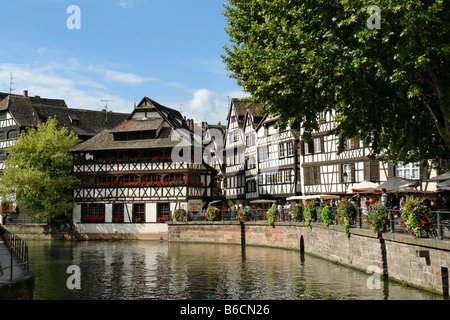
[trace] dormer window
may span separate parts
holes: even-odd
[[[149,130],[147,131],[136,131],[122,132],[118,132],[114,133],[114,140],[117,141],[122,141],[139,140],[143,140],[152,139],[156,138],[156,130]]]
[[[72,125],[78,125],[80,124],[80,120],[76,117],[72,115],[73,116],[69,116],[69,119]]]

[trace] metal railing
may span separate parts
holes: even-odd
[[[3,270],[10,269],[10,280],[13,281],[14,271],[14,267],[23,267],[25,272],[29,274],[29,265],[28,246],[25,241],[16,235],[6,230],[6,236],[11,247],[4,249],[0,249],[0,251],[9,251],[10,255],[10,266],[2,266],[0,269],[3,275]],[[14,257],[17,262],[18,263],[14,263]]]
[[[427,230],[430,236],[442,240],[450,240],[450,211],[436,210],[438,211],[432,211],[433,215],[433,222]],[[388,209],[388,215],[382,232],[401,233],[407,234],[406,229],[402,227],[402,219],[400,210],[394,210]],[[188,211],[185,221],[209,221],[206,214],[206,211]],[[303,216],[299,221],[294,221],[291,210],[282,209],[275,222],[304,222]],[[357,208],[357,212],[352,228],[369,229],[365,223],[362,208]],[[216,221],[240,221],[237,212],[232,212],[229,210],[220,210],[221,214],[219,219]],[[267,209],[256,209],[251,212],[250,221],[262,221],[267,220]],[[332,219],[334,225],[339,225],[340,223],[335,214]],[[321,222],[320,213],[313,220],[313,222]],[[337,208],[333,208],[333,210],[337,215]]]

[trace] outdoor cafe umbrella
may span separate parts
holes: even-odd
[[[419,185],[419,181],[417,180],[412,180],[399,177],[394,177],[389,179],[385,182],[381,184],[376,188],[375,189],[375,193],[382,193],[382,189],[384,188],[388,192],[401,192],[412,191]]]
[[[316,195],[310,195],[296,196],[292,196],[285,199],[289,201],[294,200],[303,200],[314,199],[318,198],[319,199],[340,199],[340,197],[335,195],[331,195],[320,194]]]
[[[251,203],[275,203],[276,201],[277,200],[261,199],[257,199],[259,200],[253,200],[249,202]]]
[[[350,188],[346,190],[346,193],[373,193],[378,186],[378,184],[368,181],[364,181],[350,187]]]
[[[436,188],[439,190],[450,190],[450,180],[446,180],[448,181],[444,181],[436,184]]]
[[[440,181],[449,180],[450,178],[450,171],[448,171],[442,174],[429,179],[426,181]]]

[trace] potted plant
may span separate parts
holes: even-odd
[[[303,209],[301,205],[295,204],[292,209],[292,217],[294,221],[302,221]]]
[[[220,210],[216,207],[212,206],[208,206],[206,214],[206,218],[211,221],[219,221],[221,218],[221,214]]]
[[[343,200],[340,204],[338,210],[338,218],[344,228],[344,234],[348,235],[349,233],[350,228],[354,223],[354,222],[356,215],[356,208],[351,202],[347,200]]]
[[[186,217],[186,210],[185,210],[181,208],[180,209],[176,209],[173,213],[174,220],[177,221],[185,221]]]
[[[279,212],[277,207],[274,203],[274,206],[273,204],[269,210],[268,210],[267,214],[267,218],[270,226],[274,226],[274,222],[279,214]]]
[[[388,213],[386,209],[381,201],[379,201],[370,206],[367,212],[364,216],[364,220],[366,221],[368,227],[376,233],[379,234],[382,230],[386,223],[387,215]]]
[[[311,223],[316,215],[317,215],[316,212],[317,209],[314,202],[311,202],[307,203],[303,212],[303,216],[306,223],[306,226],[310,227],[311,225]]]
[[[327,227],[331,224],[333,223],[333,221],[332,219],[334,215],[334,213],[331,206],[327,205],[321,209],[321,216],[322,220]]]
[[[251,214],[251,208],[248,206],[246,206],[246,207],[239,210],[237,214],[241,222],[248,221],[250,220]]]
[[[430,209],[417,200],[411,199],[405,203],[401,212],[402,222],[402,226],[408,233],[417,237],[422,236],[432,223],[432,214]]]

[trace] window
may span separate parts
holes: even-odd
[[[248,169],[252,169],[256,168],[256,158],[253,156],[251,156],[247,161],[247,167]]]
[[[248,181],[247,186],[247,192],[256,192],[256,181],[253,179],[252,179]]]
[[[159,221],[161,217],[169,217],[170,215],[170,208],[169,203],[158,203],[157,208],[157,221]]]
[[[343,164],[342,166],[343,182],[346,183],[352,182],[352,175],[351,164]]]
[[[145,222],[145,204],[143,203],[133,204],[132,222],[139,223]]]
[[[259,157],[259,161],[261,162],[269,160],[268,147],[261,147],[258,149]]]
[[[255,144],[255,138],[254,134],[249,134],[251,135],[247,135],[246,138],[246,145],[247,147],[252,146]]]
[[[350,142],[351,149],[355,149],[360,148],[360,141],[358,140],[351,139]]]
[[[294,144],[291,140],[291,142],[288,142],[287,145],[287,156],[293,156],[294,154]]]
[[[0,114],[0,120],[4,120],[7,119],[7,111],[1,111]]]
[[[0,140],[5,140],[6,136],[4,131],[0,131]]]
[[[280,143],[279,146],[279,156],[280,158],[284,158],[285,156],[285,147],[284,143]]]
[[[161,182],[161,177],[159,175],[155,174],[149,174],[151,175],[146,175],[141,178],[142,182],[147,183],[156,183]]]
[[[92,204],[82,204],[81,209],[81,222],[88,223],[104,223],[105,221],[105,205],[103,204],[94,204],[90,203]]]
[[[418,179],[420,178],[419,174],[420,170],[419,164],[417,163],[409,163],[403,166],[403,162],[399,162],[399,163],[395,168],[395,175],[406,179]]]
[[[119,183],[125,184],[126,183],[138,183],[139,181],[139,177],[136,175],[125,175],[119,178]]]
[[[120,204],[113,204],[112,211],[112,222],[115,223],[123,223],[124,219],[124,204],[122,203],[118,203]]]
[[[164,182],[176,182],[180,183],[185,181],[185,174],[170,174],[164,177]],[[199,181],[198,179],[197,181]],[[198,178],[199,180],[199,177]]]
[[[10,131],[7,133],[7,137],[8,141],[10,139],[16,139],[18,136],[18,131],[15,129]]]
[[[285,170],[284,173],[284,182],[290,183],[291,181],[291,170]]]
[[[314,138],[313,141],[314,149],[314,153],[318,153],[322,152],[321,147],[321,139],[319,138]]]
[[[314,150],[314,143],[312,139],[311,141],[307,142],[303,142],[304,144],[304,153],[305,155],[309,154],[313,154]]]

